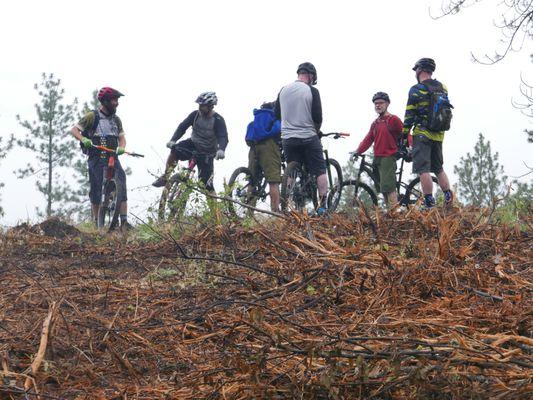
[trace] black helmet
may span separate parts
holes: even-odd
[[[425,71],[430,72],[434,72],[436,68],[436,64],[434,60],[430,58],[420,58],[416,63],[413,68],[413,71],[415,71],[419,68]]]
[[[304,73],[312,74],[314,77],[311,83],[312,85],[316,85],[317,81],[317,72],[315,67],[312,63],[308,62],[304,62],[298,66],[297,73],[297,74]]]
[[[390,99],[388,94],[384,92],[378,92],[374,94],[372,98],[372,102],[374,102],[379,99],[386,101],[386,102],[390,103]]]

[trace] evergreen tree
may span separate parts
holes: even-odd
[[[43,74],[41,82],[34,85],[41,101],[35,105],[37,119],[33,121],[24,120],[17,114],[17,119],[26,132],[24,139],[17,139],[16,143],[20,146],[29,150],[35,154],[27,166],[16,171],[19,178],[33,176],[37,178],[36,185],[37,189],[44,197],[46,201],[46,207],[44,212],[38,207],[37,211],[39,216],[70,215],[80,202],[81,194],[79,187],[73,187],[68,178],[75,178],[76,172],[72,167],[80,155],[79,146],[75,139],[68,133],[78,113],[78,103],[76,99],[70,104],[64,104],[64,89],[62,89],[60,80],[55,78],[53,74]]]
[[[13,139],[10,139],[4,146],[2,143],[3,139],[4,138],[0,137],[0,160],[4,159],[6,157],[7,153],[11,148],[12,147]],[[4,211],[0,204],[0,216],[4,216]],[[4,188],[4,183],[0,181],[0,190],[3,186]],[[1,195],[0,197],[0,202],[1,200]]]
[[[488,206],[499,196],[504,194],[507,178],[504,174],[504,169],[498,162],[498,152],[493,154],[490,145],[490,141],[485,141],[484,135],[480,133],[473,154],[467,153],[465,157],[461,157],[459,165],[454,167],[454,172],[459,176],[458,195],[468,204],[479,206]]]

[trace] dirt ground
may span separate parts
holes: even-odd
[[[278,399],[294,398],[311,399],[526,399],[533,394],[532,244],[531,225],[520,227],[493,225],[488,212],[467,209],[444,213],[439,209],[426,214],[414,210],[395,217],[380,215],[376,218],[337,215],[323,219],[297,215],[284,219],[270,219],[247,227],[237,223],[188,228],[186,234],[163,227],[143,228],[143,232],[103,237],[82,232],[56,219],[33,226],[19,226],[0,236],[0,399],[40,398],[45,399]]]

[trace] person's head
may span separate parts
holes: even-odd
[[[124,95],[117,90],[110,87],[102,87],[98,93],[97,97],[99,101],[103,107],[105,112],[108,114],[114,114],[119,103],[118,98]]]
[[[434,60],[430,58],[422,58],[417,61],[412,69],[415,70],[416,78],[419,83],[427,79],[431,78],[432,74],[436,68],[436,64]]]
[[[382,116],[387,112],[389,104],[390,104],[390,99],[388,94],[384,92],[378,92],[373,95],[372,100],[374,104],[375,111],[381,116]]]
[[[317,81],[317,72],[315,67],[312,63],[308,62],[304,62],[298,66],[297,73],[298,75],[298,79],[308,84],[312,85],[316,85]]]
[[[264,102],[261,106],[260,108],[263,109],[273,110],[275,107],[275,102]]]
[[[195,102],[199,104],[199,111],[200,111],[202,115],[209,115],[214,108],[218,101],[217,97],[215,92],[202,92],[197,98]]]

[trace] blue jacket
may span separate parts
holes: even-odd
[[[258,143],[264,140],[272,137],[275,138],[279,138],[281,131],[281,122],[276,118],[273,110],[264,108],[266,109],[254,109],[254,120],[248,124],[246,135],[245,139],[247,143],[252,144]]]

